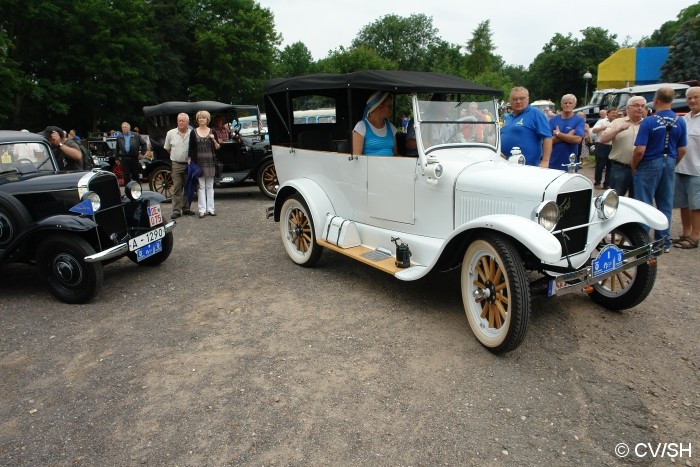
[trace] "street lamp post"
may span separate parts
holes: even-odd
[[[583,78],[585,81],[585,105],[589,104],[588,103],[588,96],[587,98],[588,92],[588,83],[592,78],[592,74],[588,71],[586,71],[583,76]]]

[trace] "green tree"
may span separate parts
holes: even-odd
[[[573,38],[571,34],[564,36],[557,33],[537,56],[529,68],[526,81],[532,99],[549,98],[556,102],[563,94],[571,93],[578,96],[579,105],[583,103],[586,83],[582,77],[586,71],[590,71],[595,76],[595,72],[599,63],[607,58],[617,49],[616,36],[601,28],[592,27],[582,30],[583,38],[579,40]]]
[[[495,71],[503,67],[503,59],[494,53],[495,47],[492,40],[492,34],[490,28],[490,19],[479,23],[473,33],[473,37],[467,42],[466,72],[467,76],[477,76],[484,73]]]
[[[273,77],[289,77],[313,73],[315,70],[315,65],[311,53],[304,43],[300,42],[296,42],[287,46],[280,52],[273,72]]]
[[[380,57],[395,62],[401,70],[411,70],[418,71],[425,70],[425,64],[429,48],[439,43],[438,30],[432,25],[432,18],[422,14],[413,14],[406,18],[395,15],[387,15],[362,28],[352,43],[353,48],[363,46],[375,51]]]
[[[339,48],[330,52],[328,56],[317,63],[318,71],[324,73],[347,73],[364,70],[385,69],[398,69],[398,65],[394,62],[385,58],[381,57],[373,50],[364,46],[353,47],[347,50],[341,46]]]
[[[158,72],[154,84],[154,95],[151,104],[161,102],[185,99],[188,93],[189,79],[190,72],[187,68],[188,57],[194,48],[193,43],[194,30],[191,20],[195,8],[197,8],[196,0],[148,0],[149,6],[157,20],[152,33],[152,42],[159,45],[159,52],[153,59],[155,68]]]
[[[671,45],[674,37],[684,24],[689,20],[700,16],[700,2],[698,2],[693,5],[681,10],[677,16],[676,20],[667,21],[661,25],[659,29],[655,30],[650,37],[644,37],[639,43],[638,47],[667,46]]]
[[[685,22],[672,39],[668,57],[661,69],[661,77],[662,81],[675,82],[697,79],[700,75],[700,18],[694,18]]]
[[[447,42],[443,40],[439,40],[429,46],[424,61],[424,69],[416,71],[427,71],[440,72],[456,76],[465,76],[464,56],[461,51],[461,47]]]
[[[253,0],[200,0],[198,10],[194,17],[194,33],[195,39],[192,52],[188,61],[188,69],[193,70],[190,76],[189,99],[196,100],[209,99],[237,103],[262,103],[262,89],[264,80],[272,76],[272,65],[276,49],[281,40],[274,28],[274,17],[270,10],[262,7]]]

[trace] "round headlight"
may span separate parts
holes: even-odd
[[[92,191],[89,191],[82,195],[81,200],[82,201],[89,200],[91,203],[93,212],[95,212],[99,210],[101,206],[101,200],[98,194]]]
[[[550,232],[554,229],[559,219],[559,209],[556,203],[550,200],[542,202],[535,211],[535,216],[538,223],[540,225]]]
[[[619,204],[619,197],[614,189],[608,189],[596,198],[595,205],[598,211],[599,216],[603,219],[610,219],[616,214]]]
[[[130,181],[125,188],[125,193],[129,199],[134,200],[140,199],[142,195],[142,189],[141,184],[135,181]]]
[[[439,162],[435,167],[434,171],[435,175],[436,178],[440,178],[442,175],[444,171],[444,169],[443,167]]]

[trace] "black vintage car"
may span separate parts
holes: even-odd
[[[175,222],[165,220],[159,204],[166,198],[155,192],[142,192],[138,182],[132,182],[125,187],[123,196],[115,175],[107,171],[96,169],[92,171],[60,172],[50,147],[43,137],[26,132],[0,131],[0,267],[9,263],[26,263],[35,265],[43,282],[53,295],[66,303],[85,303],[92,299],[99,290],[103,281],[103,265],[126,256],[140,266],[155,266],[166,260],[172,251]]]
[[[184,102],[172,101],[142,108],[148,124],[148,130],[154,154],[150,169],[149,186],[151,190],[159,192],[169,198],[171,194],[172,183],[170,158],[163,147],[166,132],[176,127],[176,121],[178,113],[187,113],[190,117],[190,124],[194,123],[194,115],[201,110],[207,110],[212,116],[223,115],[228,123],[233,123],[242,117],[259,115],[259,108],[254,105],[235,105],[212,101]],[[261,192],[271,199],[275,198],[278,182],[269,142],[264,140],[264,135],[243,136],[235,134],[231,141],[223,142],[216,155],[218,159],[223,165],[223,174],[215,179],[215,187],[237,186],[247,180],[255,180]]]

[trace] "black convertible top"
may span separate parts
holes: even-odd
[[[151,106],[143,106],[144,117],[151,117],[165,115],[170,115],[182,113],[193,113],[201,110],[205,110],[209,112],[217,112],[229,110],[242,111],[246,111],[251,114],[258,114],[258,107],[254,105],[239,105],[227,104],[215,101],[199,101],[193,102],[175,101],[171,101]]]
[[[471,93],[498,96],[502,95],[502,91],[477,84],[458,77],[441,73],[411,71],[371,70],[369,71],[361,71],[345,74],[312,74],[289,78],[272,79],[265,82],[264,89],[265,94],[274,94],[289,91],[306,91],[349,88],[387,91],[394,93],[428,92],[457,93]]]
[[[0,143],[27,142],[44,142],[45,140],[42,135],[25,131],[5,130],[0,130]]]

